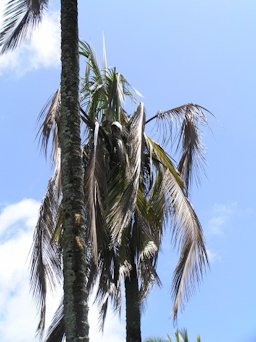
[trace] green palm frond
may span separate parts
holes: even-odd
[[[101,71],[94,53],[89,44],[80,41],[80,54],[86,58],[86,70],[84,79],[82,79],[82,87],[81,91],[82,95],[82,101],[86,107],[85,110],[89,118],[102,122],[106,121],[106,123],[116,121],[118,121],[124,124],[126,119],[126,114],[123,106],[125,98],[130,98],[133,102],[137,103],[135,94],[136,92],[127,81],[123,75],[117,72],[115,68],[106,68],[106,62],[103,62],[103,67]],[[103,54],[103,60],[106,60],[105,54],[104,49]]]
[[[85,75],[85,83],[89,83],[90,81],[90,72],[93,72],[97,80],[101,81],[102,84],[102,78],[101,71],[98,65],[97,59],[94,52],[91,47],[87,42],[81,41],[80,42],[79,51],[80,55],[86,57],[87,67]]]
[[[185,328],[184,330],[180,330],[176,331],[175,335],[176,339],[176,342],[189,342],[187,331]]]
[[[171,160],[166,151],[158,144],[152,139],[145,135],[144,134],[149,153],[151,154],[151,158],[155,157],[155,161],[156,160],[161,163],[164,167],[168,169],[169,171],[175,178],[180,187],[183,187],[183,182],[178,171]],[[153,164],[153,159],[152,162]]]
[[[0,41],[1,53],[14,49],[27,35],[30,29],[32,28],[40,22],[42,18],[42,15],[48,4],[48,0],[8,0],[4,10],[3,16],[4,20],[1,28],[0,35]]]

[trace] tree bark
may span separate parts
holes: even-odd
[[[141,342],[141,316],[140,309],[139,292],[138,279],[136,265],[133,260],[132,265],[132,269],[130,273],[130,278],[126,278],[125,281],[126,308],[126,342]]]
[[[61,79],[61,111],[59,129],[59,136],[61,151],[62,186],[64,217],[63,226],[63,263],[64,285],[64,317],[66,340],[67,342],[84,341],[89,341],[88,308],[87,304],[88,296],[86,288],[86,276],[87,268],[86,259],[85,226],[83,182],[83,172],[81,154],[80,123],[79,102],[79,64],[78,41],[78,23],[77,0],[61,0],[61,60],[62,64]]]

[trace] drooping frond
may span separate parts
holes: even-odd
[[[164,175],[163,185],[170,209],[170,218],[174,221],[173,224],[174,229],[173,234],[173,238],[175,242],[179,242],[180,248],[180,257],[174,273],[173,282],[173,295],[174,299],[173,312],[174,319],[177,317],[178,309],[183,307],[183,303],[187,301],[195,286],[199,282],[208,263],[207,255],[204,242],[203,235],[200,223],[196,214],[185,194],[176,181],[175,177],[167,170]]]
[[[47,332],[47,336],[46,337],[45,342],[60,342],[64,341],[65,334],[64,317],[64,307],[62,302],[55,313],[50,326]]]
[[[203,146],[201,142],[200,130],[200,126],[207,125],[207,120],[204,112],[210,113],[208,110],[201,106],[189,103],[166,111],[161,111],[145,122],[148,123],[155,119],[160,119],[163,123],[167,124],[168,129],[165,129],[164,136],[165,140],[169,140],[176,136],[178,137],[178,144],[177,148],[180,148],[181,157],[178,165],[178,169],[186,186],[186,192],[188,189],[194,174],[198,180],[199,172],[203,165],[204,159]]]
[[[30,269],[31,279],[31,288],[33,295],[37,298],[40,314],[40,321],[37,329],[38,333],[42,334],[44,329],[45,321],[46,300],[47,284],[54,287],[57,281],[58,283],[62,278],[61,255],[59,244],[58,245],[52,241],[53,233],[55,228],[59,202],[59,196],[56,183],[56,176],[49,180],[49,182],[46,195],[41,205],[37,224],[35,230],[33,239]]]
[[[45,154],[47,154],[47,150],[49,141],[52,135],[52,151],[51,155],[54,161],[58,152],[59,147],[58,134],[58,126],[60,115],[60,89],[58,89],[46,104],[41,111],[39,115],[39,120],[42,122],[38,131],[38,134],[40,138],[42,148]]]
[[[139,183],[142,163],[143,143],[144,119],[144,108],[143,104],[140,104],[137,110],[131,118],[127,126],[127,140],[126,145],[128,158],[125,167],[125,174],[124,187],[123,189],[119,189],[113,185],[110,191],[110,196],[111,200],[109,206],[109,211],[107,219],[113,238],[119,245],[122,239],[123,230],[127,228],[130,223],[134,211]]]
[[[30,30],[41,21],[42,15],[48,4],[48,0],[8,0],[3,14],[4,20],[0,33],[0,40],[1,54],[7,51],[15,48],[27,35],[29,30]]]
[[[187,197],[183,182],[179,173],[163,149],[151,139],[145,136],[146,144],[149,151],[151,148],[152,162],[156,165],[155,177],[158,177],[157,190],[157,196],[154,196],[155,205],[159,212],[164,212],[168,215],[169,221],[172,225],[173,237],[173,241],[180,246],[180,258],[174,274],[173,287],[174,304],[173,309],[174,318],[176,318],[178,310],[183,307],[183,303],[188,299],[193,289],[201,278],[204,269],[208,262],[201,226],[197,216],[194,211]],[[161,229],[159,231],[159,238],[161,238],[162,234]],[[154,241],[158,241],[156,235]]]
[[[100,312],[99,321],[101,329],[103,330],[107,311],[109,302],[111,303],[115,311],[118,311],[120,314],[121,306],[121,293],[122,289],[121,284],[123,277],[128,275],[130,271],[130,265],[126,259],[126,253],[120,249],[117,253],[114,249],[110,244],[108,248],[107,246],[101,250],[99,257],[97,273],[98,276],[97,281],[97,287],[96,300],[99,304]],[[107,240],[110,242],[110,235]]]

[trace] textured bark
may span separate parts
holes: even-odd
[[[140,330],[141,322],[141,316],[140,309],[139,294],[138,279],[136,266],[133,261],[132,268],[130,274],[130,278],[126,278],[125,281],[126,308],[126,342],[141,342],[141,328]]]
[[[62,63],[61,82],[61,111],[59,133],[59,137],[61,148],[61,163],[64,218],[63,225],[63,250],[64,296],[64,317],[66,338],[67,342],[84,341],[89,341],[88,310],[87,302],[88,296],[86,289],[86,262],[85,253],[86,251],[83,182],[83,172],[81,156],[80,126],[79,103],[79,65],[78,42],[78,33],[77,0],[61,0],[61,59]]]

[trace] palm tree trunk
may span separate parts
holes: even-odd
[[[125,285],[126,307],[126,342],[141,342],[141,328],[140,330],[141,322],[140,306],[139,297],[139,292],[138,279],[136,265],[132,260],[132,269],[130,273],[130,278],[125,278]]]
[[[63,263],[64,285],[64,317],[66,338],[67,342],[84,341],[89,341],[88,308],[87,304],[88,294],[86,288],[86,271],[87,271],[85,254],[86,250],[85,239],[84,195],[83,190],[83,172],[81,156],[80,126],[79,103],[79,65],[78,42],[78,23],[77,0],[61,0],[61,59],[62,63],[61,82],[61,111],[59,131],[59,138],[61,149],[62,188],[63,198],[64,219],[63,226]]]

